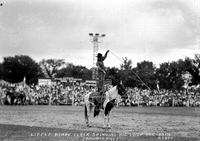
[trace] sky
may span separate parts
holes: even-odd
[[[110,67],[119,67],[122,62],[120,58],[126,57],[132,60],[134,68],[138,62],[145,60],[152,61],[157,67],[161,63],[185,58],[187,56],[193,58],[194,54],[200,52],[200,0],[0,0],[4,4],[0,8],[0,61],[3,61],[3,57],[18,55],[27,55],[38,62],[44,59],[65,59],[66,62],[70,62],[76,65],[81,65],[91,69],[93,62],[93,44],[90,40],[89,33],[95,33],[106,34],[99,46],[98,52],[104,54],[107,49],[111,51],[104,62],[105,66]]]

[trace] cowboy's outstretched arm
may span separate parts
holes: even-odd
[[[103,57],[103,62],[105,60],[109,51],[108,49],[107,51]]]

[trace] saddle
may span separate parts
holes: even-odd
[[[102,108],[103,107],[103,103],[105,99],[105,93],[101,92],[95,92],[91,94],[90,93],[89,100],[89,101],[94,103],[95,106],[100,108],[101,107]]]
[[[92,104],[93,102],[95,106],[94,111],[94,117],[98,116],[100,112],[100,109],[103,109],[103,105],[105,98],[106,98],[105,93],[101,92],[95,92],[91,94],[90,93],[89,100]]]

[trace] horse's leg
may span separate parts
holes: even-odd
[[[107,118],[107,127],[110,128],[111,128],[110,123],[110,113],[108,113]]]
[[[110,123],[110,118],[109,114],[105,115],[104,113],[104,128],[110,128],[110,124],[109,121]]]
[[[113,104],[112,106],[112,103],[108,102],[109,103],[104,103],[104,108],[105,106],[104,111],[104,127],[109,128],[110,128],[110,122],[109,124],[110,120],[110,112],[112,108]]]
[[[107,117],[104,113],[104,126],[105,128],[107,124],[106,120],[107,122]]]
[[[104,128],[108,127],[107,126],[107,116],[109,115],[106,115],[106,108],[107,102],[105,100],[103,105],[104,107]]]
[[[104,128],[107,128],[108,122],[108,113],[106,116],[105,111],[104,109]]]
[[[85,105],[85,118],[86,124],[88,127],[92,127],[91,126],[89,122],[90,112],[90,103],[86,104]]]
[[[89,122],[88,115],[88,110],[86,104],[85,103],[84,111],[85,119],[87,126]]]

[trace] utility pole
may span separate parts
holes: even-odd
[[[89,33],[90,39],[90,40],[93,44],[93,66],[92,75],[92,79],[96,80],[97,76],[97,71],[96,66],[97,56],[96,58],[98,51],[98,45],[100,42],[101,44],[103,40],[101,39],[106,36],[105,34],[101,34],[101,35],[98,33],[92,34],[94,33]]]

